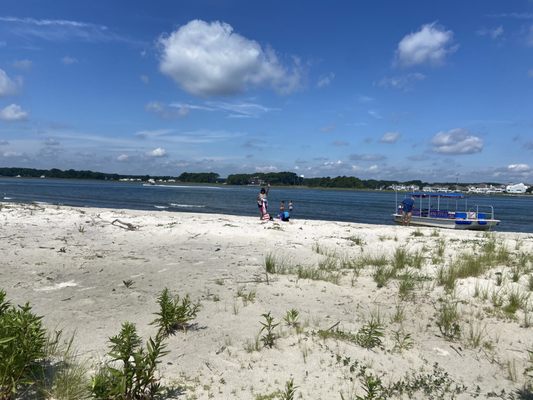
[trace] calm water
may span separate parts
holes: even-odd
[[[131,183],[77,180],[10,178],[0,178],[0,201],[27,202],[42,202],[75,206],[88,206],[95,207],[211,213],[253,216],[259,216],[256,204],[257,187],[227,186],[190,186],[177,184],[172,186],[144,186],[140,183]],[[281,200],[295,202],[292,218],[386,224],[392,224],[391,215],[395,208],[395,194],[388,192],[308,189],[292,188],[271,188],[269,196],[269,209],[272,214],[276,214]],[[510,231],[533,232],[533,196],[470,196],[468,200],[468,207],[494,205],[495,217],[502,221],[497,231]],[[398,194],[399,199],[404,196]]]

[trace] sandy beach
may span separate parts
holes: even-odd
[[[133,211],[3,203],[0,212],[0,286],[12,301],[19,304],[29,301],[50,330],[59,329],[74,335],[80,358],[92,366],[105,358],[109,337],[117,334],[123,321],[134,322],[143,338],[155,335],[154,314],[158,309],[156,299],[165,287],[182,296],[187,294],[202,305],[191,329],[169,336],[160,372],[165,385],[181,388],[175,399],[246,399],[271,398],[293,378],[298,399],[353,399],[364,394],[363,377],[373,373],[387,386],[413,374],[448,374],[449,388],[441,398],[452,398],[452,389],[458,387],[456,398],[486,397],[494,393],[504,397],[522,388],[528,379],[524,371],[531,363],[528,351],[533,350],[532,289],[533,235],[522,233],[486,233],[423,228],[301,220],[261,223],[258,218],[205,214]],[[443,285],[443,273],[463,257],[479,257],[490,250],[494,256],[478,276],[458,277],[452,290]],[[259,334],[264,313],[270,313],[278,324],[274,348],[262,347]],[[375,335],[379,343],[366,347],[360,343],[371,321],[378,323],[383,336]],[[458,314],[450,327],[443,326],[442,311],[444,304],[454,306]],[[298,310],[298,327],[290,326],[283,320],[289,310]],[[394,276],[379,282],[380,273],[395,270]],[[274,266],[275,273],[266,273],[267,258]],[[515,297],[521,299],[517,307],[510,307]],[[427,398],[420,390],[412,397]],[[401,264],[402,251],[407,261]]]

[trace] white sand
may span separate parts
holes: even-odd
[[[0,286],[16,304],[31,302],[36,313],[43,315],[46,327],[76,333],[75,342],[84,360],[95,362],[105,357],[109,337],[118,333],[122,322],[133,321],[144,338],[155,334],[156,328],[150,324],[158,308],[156,298],[164,287],[202,302],[195,328],[168,338],[168,351],[159,369],[167,385],[186,385],[187,389],[180,398],[254,399],[258,394],[268,394],[282,388],[291,377],[297,386],[297,399],[340,399],[340,395],[363,394],[359,380],[336,360],[337,355],[366,364],[387,383],[402,376],[408,371],[430,370],[436,361],[455,380],[470,387],[460,398],[469,398],[478,384],[482,394],[504,390],[509,393],[523,385],[528,349],[533,349],[533,329],[524,327],[524,311],[518,311],[514,320],[494,311],[491,301],[473,297],[475,286],[501,289],[507,294],[513,288],[529,294],[528,278],[525,273],[517,284],[511,281],[509,269],[499,266],[480,278],[469,278],[459,282],[455,295],[460,301],[462,340],[448,341],[443,338],[435,322],[439,301],[444,295],[443,289],[428,280],[417,288],[414,300],[399,302],[397,280],[378,290],[372,277],[373,267],[367,266],[357,278],[350,270],[344,270],[338,284],[317,280],[297,279],[296,275],[269,275],[269,284],[265,280],[265,255],[270,254],[289,265],[316,266],[329,254],[338,259],[358,258],[362,254],[391,256],[397,247],[404,246],[410,251],[421,250],[425,257],[421,273],[434,277],[436,268],[432,263],[439,238],[446,241],[445,260],[455,257],[463,250],[471,252],[487,239],[481,233],[438,230],[439,237],[432,237],[433,228],[418,228],[424,236],[414,237],[415,228],[302,220],[260,223],[258,218],[217,215],[5,204],[0,211]],[[384,349],[368,350],[347,341],[319,338],[316,332],[337,324],[342,331],[355,333],[378,309],[385,325]],[[254,341],[260,329],[261,314],[270,312],[280,324],[280,337],[273,349],[264,348],[257,352],[246,352],[246,345]],[[398,303],[405,307],[404,332],[409,333],[414,344],[410,350],[393,353],[394,333],[401,325],[390,321]],[[533,234],[495,233],[512,253],[533,253]],[[472,326],[483,327],[483,341],[489,345],[471,349],[467,344],[469,320],[477,321]],[[299,311],[304,333],[297,333],[283,324],[282,317],[292,308]],[[239,288],[246,293],[256,291],[255,301],[246,304],[237,295]],[[111,224],[116,218],[139,227],[133,232]],[[504,281],[501,287],[495,286],[495,271],[503,271]],[[123,284],[126,279],[135,282],[129,289]],[[365,242],[360,246],[354,243],[355,236]]]

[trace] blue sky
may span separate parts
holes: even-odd
[[[232,173],[292,171],[307,177],[347,175],[368,179],[459,181],[533,182],[533,0],[502,1],[317,1],[265,2],[204,0],[194,1],[74,1],[2,0],[0,15],[0,166],[97,170],[105,172],[178,175],[183,172],[218,172],[222,176]]]

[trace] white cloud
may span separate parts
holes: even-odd
[[[184,117],[188,115],[191,108],[186,105],[176,104],[167,105],[159,102],[149,102],[145,107],[146,111],[152,112],[164,119],[170,119],[180,117]]]
[[[328,86],[331,84],[335,77],[335,74],[333,73],[328,73],[330,74],[320,77],[317,83],[317,87],[319,88],[323,88]]]
[[[507,169],[512,172],[527,172],[531,171],[531,167],[527,164],[521,163],[519,164],[511,164],[507,166]]]
[[[415,82],[422,81],[427,77],[424,74],[416,72],[418,73],[411,73],[399,76],[391,77],[385,77],[381,79],[378,83],[378,87],[390,88],[402,90],[411,90]]]
[[[0,120],[12,122],[26,120],[28,116],[28,112],[24,110],[19,105],[11,104],[0,110]]]
[[[380,161],[385,159],[386,157],[380,154],[351,154],[349,157],[350,160],[355,161]]]
[[[500,24],[500,26],[493,28],[488,29],[484,28],[477,31],[476,33],[481,36],[487,36],[493,39],[497,39],[503,35],[504,31],[503,27]]]
[[[446,132],[438,132],[432,139],[433,151],[437,153],[446,154],[471,154],[481,152],[483,148],[483,140],[477,136],[473,135],[466,129],[457,128]]]
[[[368,113],[370,116],[374,118],[379,120],[383,118],[379,112],[374,110],[369,110]]]
[[[418,32],[412,33],[407,35],[399,42],[396,54],[396,58],[399,65],[407,67],[426,63],[436,65],[440,64],[445,61],[446,56],[456,51],[458,47],[453,45],[453,32],[440,27],[435,22],[423,25]]]
[[[141,75],[140,76],[141,81],[145,84],[149,84],[150,80],[148,76],[143,74]]]
[[[399,132],[387,132],[383,134],[384,135],[380,138],[380,142],[383,143],[392,144],[397,142],[401,136]]]
[[[17,92],[19,86],[19,82],[12,80],[7,74],[4,70],[0,69],[0,97],[13,94]]]
[[[78,61],[76,58],[68,56],[64,56],[61,60],[62,63],[66,65],[71,65],[79,62]]]
[[[300,86],[300,74],[298,62],[291,71],[283,66],[272,49],[263,50],[257,42],[248,39],[234,32],[232,27],[228,24],[217,21],[210,23],[200,20],[193,20],[179,28],[168,36],[160,36],[159,43],[161,48],[160,71],[173,79],[186,91],[195,95],[205,96],[214,95],[227,95],[242,92],[251,86],[268,85],[283,93],[290,93]]]
[[[20,70],[26,71],[31,69],[32,65],[32,61],[27,59],[22,59],[20,60],[15,60],[13,63],[13,67],[14,67]]]
[[[10,24],[9,30],[19,36],[27,37],[34,37],[45,40],[54,41],[79,40],[89,42],[99,42],[114,41],[134,43],[136,42],[121,36],[113,32],[106,26],[77,21],[67,20],[36,19],[32,18],[0,17],[0,23]]]
[[[117,160],[123,162],[128,160],[129,158],[130,157],[126,154],[120,154],[117,158]]]
[[[275,166],[271,165],[268,165],[264,166],[259,166],[255,167],[255,171],[258,172],[268,173],[269,172],[277,172],[278,170],[279,169]]]
[[[167,154],[166,150],[164,148],[158,147],[147,153],[148,156],[156,158],[165,157]]]
[[[159,129],[155,130],[147,130],[139,131],[135,133],[135,136],[138,137],[145,139],[150,139],[168,135],[174,132],[174,130],[170,129]]]

